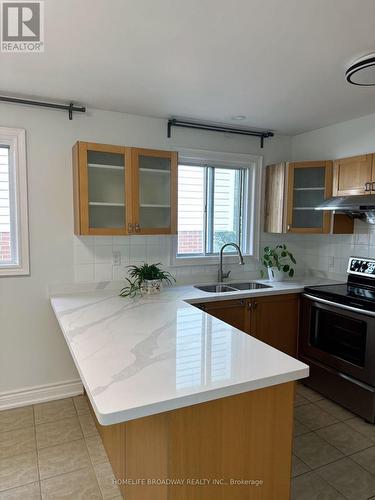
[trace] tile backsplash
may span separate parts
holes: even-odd
[[[96,236],[74,237],[74,274],[76,283],[122,281],[127,274],[126,266],[133,264],[142,264],[143,262],[154,263],[160,262],[165,270],[169,270],[180,284],[187,283],[216,281],[218,267],[217,263],[213,264],[189,266],[171,266],[171,252],[172,236],[135,236]],[[231,279],[255,279],[260,277],[258,260],[245,257],[245,266],[240,266],[236,264],[224,264],[225,270],[231,269]],[[120,265],[114,265],[113,263],[114,256],[120,257]]]
[[[302,276],[307,274],[332,279],[346,280],[346,272],[349,256],[370,257],[375,257],[375,226],[356,220],[354,234],[350,235],[327,235],[290,234],[280,235],[265,233],[262,236],[261,251],[265,245],[275,245],[279,243],[285,243],[290,251],[295,255],[297,261],[296,272],[296,276]]]
[[[217,279],[217,263],[213,264],[189,266],[170,266],[172,236],[140,236],[98,236],[74,237],[74,271],[76,283],[122,281],[127,274],[126,266],[145,262],[152,263],[160,262],[164,268],[170,271],[179,284],[199,282],[211,282]],[[285,243],[296,258],[296,277],[310,275],[333,279],[345,280],[348,258],[352,255],[363,257],[375,257],[375,227],[359,221],[355,221],[355,233],[351,235],[328,235],[288,234],[282,235],[266,233],[261,234],[260,255],[264,246]],[[256,259],[245,258],[245,267],[237,264],[224,264],[225,270],[232,269],[231,279],[260,279],[260,264]],[[114,253],[120,258],[120,265],[113,265]]]

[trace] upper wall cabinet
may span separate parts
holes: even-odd
[[[77,142],[73,148],[73,167],[75,222],[75,235],[115,235],[138,234],[171,234],[176,232],[177,204],[177,153],[165,151],[141,149],[81,142]]]
[[[156,150],[140,149],[132,149],[133,199],[133,218],[135,225],[135,231],[141,234],[168,234],[176,232],[177,222],[177,153]]]
[[[333,188],[333,196],[360,195],[374,193],[375,191],[375,178],[374,155],[370,154],[340,159],[334,161]]]
[[[265,232],[280,233],[292,232],[297,233],[350,233],[354,230],[352,222],[348,217],[336,215],[332,219],[329,211],[318,211],[314,208],[321,204],[323,200],[332,196],[332,161],[313,161],[308,162],[280,163],[266,167],[265,209]]]

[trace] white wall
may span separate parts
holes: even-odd
[[[166,138],[166,124],[164,120],[90,109],[86,115],[75,114],[73,121],[69,121],[66,113],[42,109],[2,104],[0,108],[0,126],[26,128],[27,138],[31,270],[31,277],[0,278],[0,394],[47,384],[60,383],[78,378],[74,366],[49,305],[48,296],[48,285],[55,283],[74,282],[74,264],[81,253],[75,247],[99,247],[96,242],[84,241],[73,237],[72,177],[71,168],[71,147],[76,140],[166,149],[175,146],[259,155],[263,154],[265,164],[290,158],[290,137],[275,137],[265,141],[265,149],[261,150],[257,139],[181,129],[172,130],[172,141]],[[163,253],[163,240],[146,239],[141,243],[147,248],[157,247]],[[136,240],[124,239],[124,247],[129,246],[129,255]],[[120,240],[111,240],[110,245],[116,245]]]
[[[375,114],[371,114],[360,118],[344,122],[298,135],[292,138],[292,159],[294,161],[331,159],[375,152]]]
[[[263,235],[261,243],[276,244],[281,241],[287,244],[291,251],[295,252],[298,264],[297,269],[300,274],[310,272],[326,277],[345,280],[348,257],[352,255],[366,257],[375,257],[375,227],[356,220],[354,235],[299,235],[295,234],[281,235]],[[375,152],[375,113],[361,118],[344,122],[295,136],[292,139],[292,157],[293,161],[332,159],[343,157]]]

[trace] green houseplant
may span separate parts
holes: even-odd
[[[125,277],[127,284],[120,292],[120,296],[127,296],[134,297],[139,292],[146,294],[153,294],[160,293],[162,286],[162,282],[165,282],[169,284],[176,280],[168,271],[164,271],[159,267],[161,263],[151,264],[144,263],[143,265],[139,266],[134,265],[128,266],[129,270],[128,273],[131,279]]]
[[[296,264],[296,261],[293,255],[287,248],[285,244],[281,244],[274,247],[274,248],[267,246],[264,249],[264,254],[262,258],[262,262],[264,266],[268,271],[268,276],[271,281],[282,281],[286,274],[290,277],[294,277],[294,269],[291,264]],[[264,272],[262,269],[261,274],[264,278]]]

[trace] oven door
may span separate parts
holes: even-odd
[[[298,351],[300,355],[316,360],[343,373],[351,376],[373,386],[375,385],[375,315],[368,315],[355,308],[339,304],[323,299],[304,294],[301,303],[301,319]]]

